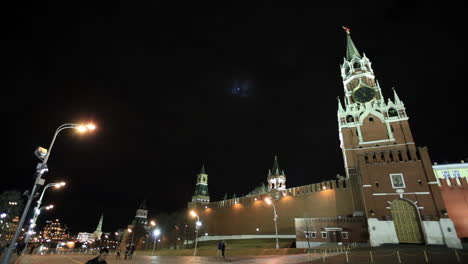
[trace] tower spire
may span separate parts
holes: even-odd
[[[281,174],[281,170],[278,163],[277,156],[275,156],[274,165],[273,163],[272,173],[275,175],[279,175]]]
[[[394,87],[392,87],[392,89],[394,93],[394,100],[395,104],[400,104],[401,102],[401,101],[398,96]]]
[[[361,56],[358,50],[352,40],[350,34],[350,29],[347,27],[343,26],[343,28],[345,31],[347,35],[347,43],[346,56],[346,60],[349,61],[353,59],[354,57],[361,58]]]
[[[206,174],[204,164],[202,164],[202,168],[200,174]]]
[[[102,234],[103,234],[102,230],[103,218],[103,214],[102,214],[99,221],[98,225],[96,229],[93,233],[94,240],[95,239],[101,239]]]
[[[102,214],[99,221],[98,226],[97,225],[96,231],[102,231],[103,216],[103,214]]]

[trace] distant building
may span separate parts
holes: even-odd
[[[67,240],[68,238],[68,230],[67,226],[61,223],[59,219],[55,219],[54,221],[48,220],[50,221],[47,221],[42,233],[43,235],[43,239],[47,240],[56,241],[60,241]]]
[[[93,241],[94,239],[94,233],[80,232],[77,237],[77,241],[82,242],[86,242]]]
[[[148,212],[146,204],[146,201],[143,201],[139,208],[137,209],[135,217],[132,224],[128,225],[127,229],[123,230],[123,234],[121,235],[122,239],[120,241],[120,246],[119,246],[121,250],[125,250],[126,247],[133,244],[137,249],[141,249],[145,243],[145,239],[148,233],[149,228],[148,225],[148,220],[147,218]],[[119,236],[120,238],[120,233]]]

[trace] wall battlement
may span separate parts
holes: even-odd
[[[333,180],[324,181],[317,183],[290,188],[286,189],[282,192],[284,196],[299,196],[330,189],[346,189],[348,181],[346,180],[337,179]],[[203,205],[207,208],[211,208],[230,207],[240,203],[251,203],[258,200],[262,200],[268,196],[269,196],[269,193],[263,193],[265,194],[251,195],[212,202]]]

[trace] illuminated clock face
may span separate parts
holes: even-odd
[[[366,86],[362,86],[354,90],[352,96],[355,101],[361,103],[365,103],[371,101],[375,98],[376,94],[376,91],[372,88]]]

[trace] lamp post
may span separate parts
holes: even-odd
[[[278,233],[277,226],[277,219],[278,217],[275,205],[269,197],[265,198],[265,202],[268,204],[272,204],[273,205],[274,213],[275,232],[276,234],[276,249],[279,249]]]
[[[28,243],[35,232],[34,231],[34,227],[36,226],[36,222],[37,218],[42,211],[43,209],[50,210],[54,208],[54,205],[50,204],[52,205],[43,206],[39,208],[34,208],[34,216],[32,220],[31,218],[30,225],[26,234],[26,236],[24,240],[25,245],[22,252],[24,253],[25,249],[26,250]]]
[[[25,245],[26,243],[25,250],[33,232],[34,227],[36,226],[36,222],[39,215],[41,211],[40,207],[42,202],[42,200],[46,190],[51,187],[60,188],[66,185],[66,183],[65,182],[62,182],[58,183],[50,183],[45,186],[39,199],[38,199],[36,207],[34,209],[34,215],[29,227],[25,240]],[[53,208],[53,207],[54,206],[50,207]]]
[[[28,197],[28,200],[26,204],[21,217],[14,235],[9,246],[6,251],[4,256],[0,264],[9,264],[11,257],[16,245],[16,242],[22,230],[23,225],[26,218],[33,199],[35,198],[35,194],[38,187],[44,185],[45,181],[42,177],[48,170],[47,166],[47,162],[54,144],[57,136],[62,130],[69,129],[76,129],[80,132],[84,132],[94,130],[96,127],[92,124],[84,125],[80,125],[71,123],[67,123],[58,127],[55,132],[52,140],[48,150],[40,147],[34,152],[37,157],[42,161],[37,164],[35,174],[36,178],[31,192]]]
[[[197,244],[198,230],[199,228],[202,224],[199,217],[195,212],[196,211],[191,211],[190,213],[193,217],[197,217],[197,220],[195,225],[196,231],[195,242],[194,251],[193,255],[196,256],[197,250]]]
[[[134,233],[132,229],[128,228],[127,231],[132,234],[131,237],[131,241],[130,246],[134,245],[133,244]]]
[[[159,236],[161,232],[160,233],[160,229],[155,229],[153,232],[154,239],[154,243],[153,247],[152,256],[154,256],[156,244],[156,241]]]

